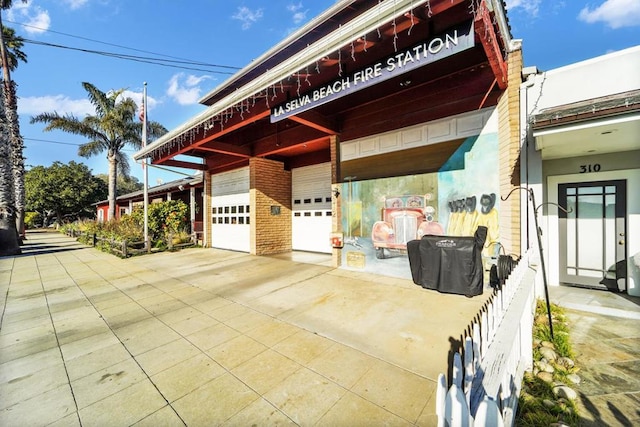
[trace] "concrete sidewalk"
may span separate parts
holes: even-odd
[[[463,332],[491,294],[470,298],[425,290],[406,280],[387,278],[284,259],[208,249],[190,249],[123,260],[81,245],[60,233],[30,233],[22,256],[0,258],[0,301],[3,312],[0,333],[0,426],[65,425],[105,426],[148,425],[305,425],[339,426],[376,425],[436,425],[434,401],[437,375],[447,371],[451,350],[459,348]]]

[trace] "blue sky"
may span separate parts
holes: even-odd
[[[80,117],[93,112],[81,83],[86,80],[104,91],[124,88],[134,100],[140,101],[144,81],[148,83],[149,119],[158,121],[171,130],[205,109],[196,101],[229,77],[233,69],[212,66],[243,67],[305,23],[335,3],[335,0],[192,0],[188,2],[157,0],[31,0],[27,4],[14,0],[14,8],[3,12],[3,23],[28,40],[23,49],[28,56],[28,64],[21,63],[12,76],[18,85],[19,111],[27,165],[49,165],[56,160],[66,163],[72,160],[87,164],[95,174],[108,172],[105,154],[88,159],[77,156],[77,146],[84,141],[78,137],[58,132],[42,132],[43,124],[29,124],[29,119],[36,114],[55,111]],[[640,0],[506,0],[513,38],[522,39],[525,65],[535,65],[543,71],[640,44]],[[191,69],[175,68],[80,51],[76,49],[203,63],[207,65],[183,65]],[[179,179],[181,175],[150,168],[149,185]],[[142,168],[131,161],[131,173],[142,182]]]

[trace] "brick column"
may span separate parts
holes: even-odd
[[[520,143],[519,138],[520,102],[519,98],[523,61],[521,45],[520,41],[512,41],[513,50],[509,53],[508,62],[508,86],[498,102],[499,125],[498,134],[499,142],[500,196],[506,197],[513,188],[520,185]],[[520,254],[520,198],[527,195],[520,191],[514,191],[507,201],[500,201],[500,240],[503,245],[505,254]]]
[[[211,199],[212,195],[212,182],[211,173],[208,171],[203,171],[203,210],[202,214],[203,234],[203,247],[211,247],[212,237],[211,233],[212,227],[212,214],[211,209],[212,203]]]
[[[339,183],[341,178],[340,167],[340,141],[339,136],[335,135],[330,137],[331,172],[332,192],[332,232],[343,232],[341,219],[342,215],[342,201],[344,196],[342,193],[337,197],[334,196],[336,190],[341,191],[342,186]],[[342,253],[341,249],[334,248],[332,251],[332,267],[338,267],[341,265]]]
[[[251,242],[250,253],[257,255],[265,255],[292,251],[292,217],[291,204],[292,192],[291,172],[284,169],[284,163],[260,158],[251,158],[249,164],[250,170]]]

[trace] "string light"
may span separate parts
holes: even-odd
[[[397,3],[396,0],[394,0],[393,13],[393,19],[392,23],[394,36],[393,39],[394,52],[397,52],[397,41],[398,39],[396,21],[396,7]]]
[[[412,30],[414,26],[414,21],[413,4],[413,0],[411,2],[411,5],[410,18],[411,22],[410,27],[407,34],[410,35]]]
[[[341,53],[342,51],[339,47],[338,52],[338,60],[339,70],[338,74],[341,78],[342,76],[342,72],[343,72],[342,68],[342,64]],[[341,38],[342,40],[342,25],[340,25],[339,30],[340,28]]]
[[[378,38],[379,39],[381,39],[380,24],[380,16],[381,14],[379,10],[378,17],[378,24],[376,30],[377,30]],[[378,9],[380,9],[382,1],[383,0],[378,0]]]

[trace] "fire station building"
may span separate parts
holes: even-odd
[[[472,235],[479,224],[489,228],[484,254],[489,257],[498,253],[517,254],[521,249],[520,216],[522,195],[517,191],[507,200],[500,199],[520,184],[520,93],[522,58],[520,42],[512,39],[502,0],[341,0],[245,67],[200,100],[209,108],[135,154],[136,160],[148,158],[152,164],[181,167],[203,172],[204,181],[204,243],[208,247],[242,251],[258,255],[300,251],[332,253],[334,266],[408,278],[406,243],[425,234]]]

